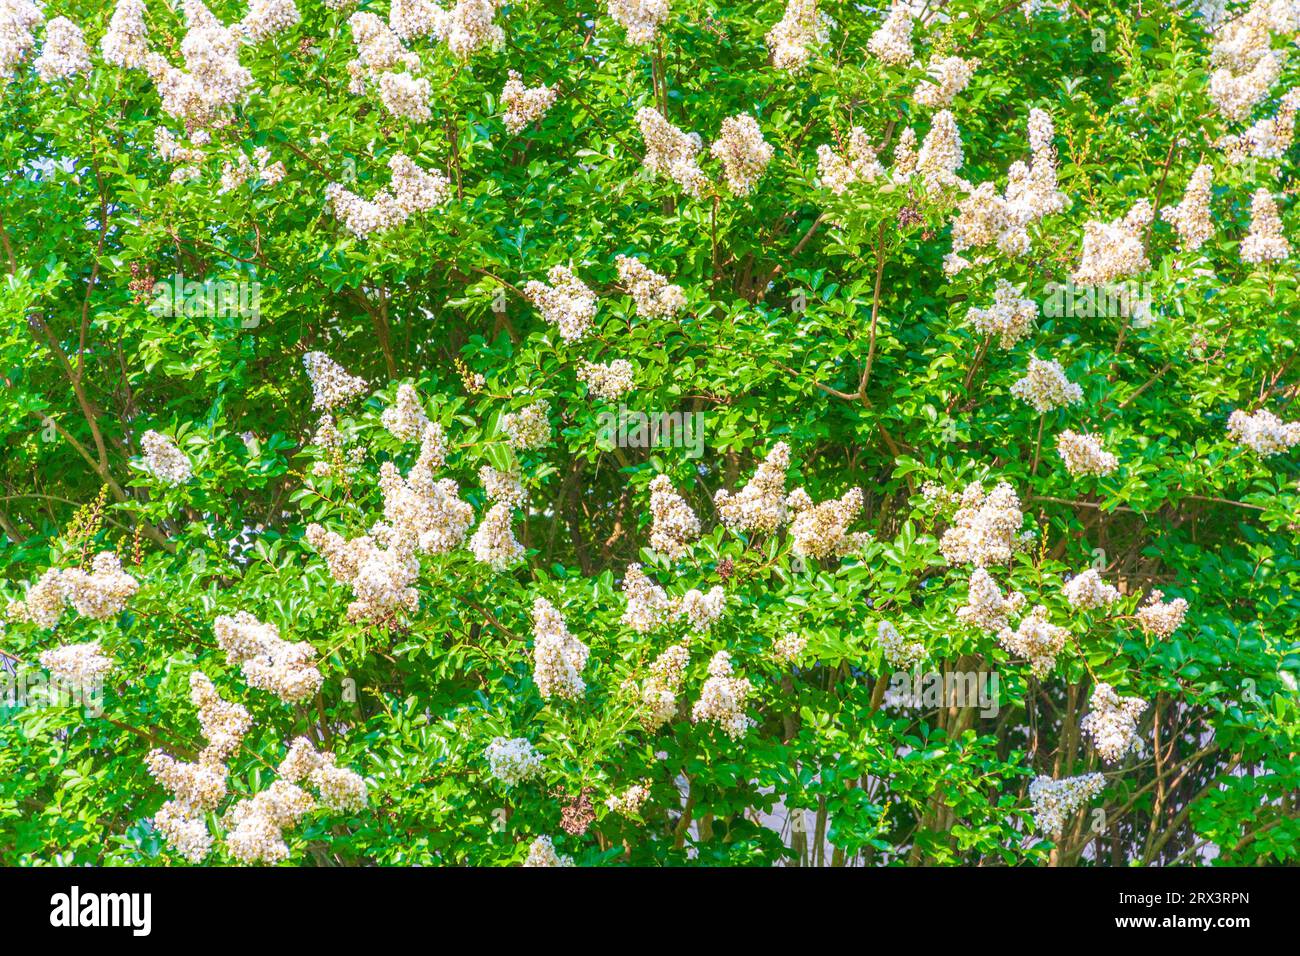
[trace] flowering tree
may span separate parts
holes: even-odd
[[[919,2],[875,10],[827,0],[752,5],[398,0],[0,1],[0,258],[3,630],[0,634],[0,859],[7,863],[597,864],[1260,863],[1296,861],[1300,645],[1295,325],[1293,136],[1300,69],[1282,54],[1300,35],[1292,3]]]

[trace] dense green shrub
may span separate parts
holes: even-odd
[[[0,0],[2,163],[0,590],[11,604],[0,650],[11,693],[0,705],[0,861],[182,864],[163,831],[206,863],[513,864],[554,851],[581,864],[1279,863],[1296,861],[1299,425],[1284,424],[1297,392],[1293,93],[1300,18],[1291,5],[928,2],[920,18],[845,3],[659,4],[599,3],[462,1],[447,15],[414,0],[235,2],[147,0],[147,58],[129,28],[134,3],[82,0]],[[103,694],[48,706],[41,662]]]

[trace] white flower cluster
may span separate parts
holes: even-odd
[[[497,502],[487,512],[470,541],[470,548],[477,560],[488,565],[498,572],[504,571],[522,559],[526,552],[515,536],[513,530],[513,506],[507,502]]]
[[[399,385],[393,405],[384,409],[381,415],[381,422],[387,431],[400,441],[409,442],[421,437],[429,421],[418,392],[413,385],[406,383]]]
[[[216,809],[227,793],[227,761],[235,753],[252,724],[250,715],[242,706],[225,701],[205,674],[196,670],[190,676],[190,699],[198,709],[199,724],[207,744],[194,763],[183,763],[156,748],[147,755],[146,762],[150,773],[158,783],[173,795],[155,815],[154,824],[167,842],[190,862],[199,862],[211,851],[213,839],[204,820],[205,813]]]
[[[1139,697],[1120,697],[1108,683],[1098,682],[1091,696],[1091,711],[1080,721],[1080,729],[1091,737],[1098,752],[1106,763],[1113,764],[1132,751],[1140,750],[1141,742],[1137,734],[1137,720],[1149,705]]]
[[[27,621],[45,628],[55,628],[65,607],[70,604],[81,616],[97,620],[104,620],[123,612],[127,602],[138,590],[138,581],[122,570],[120,561],[113,552],[99,552],[93,559],[90,574],[76,568],[63,570],[50,568],[28,590],[24,600],[10,603],[5,612],[10,619]]]
[[[1300,422],[1285,422],[1269,411],[1261,409],[1253,413],[1248,413],[1242,410],[1234,410],[1228,420],[1228,434],[1233,440],[1265,457],[1286,452],[1291,447],[1300,443]]]
[[[1101,286],[1147,271],[1150,267],[1143,240],[1143,231],[1153,220],[1154,212],[1150,202],[1144,199],[1138,201],[1123,218],[1108,223],[1090,219],[1085,223],[1080,264],[1073,275],[1073,281],[1083,286]]]
[[[105,655],[99,641],[80,644],[66,645],[41,652],[38,659],[42,667],[46,668],[56,680],[67,687],[85,690],[93,688],[114,666],[113,660]]]
[[[548,272],[548,284],[535,280],[529,281],[524,288],[524,294],[539,311],[546,322],[557,327],[563,340],[567,343],[579,341],[586,336],[591,329],[597,306],[597,296],[568,266],[555,265]]]
[[[1147,601],[1136,613],[1139,626],[1146,635],[1162,638],[1168,638],[1183,624],[1189,604],[1184,598],[1177,598],[1170,602],[1163,602],[1163,592],[1153,589]]]
[[[288,30],[300,22],[301,16],[293,0],[250,0],[248,11],[241,22],[242,32],[247,41],[256,44]]]
[[[863,503],[862,489],[855,487],[846,492],[842,497],[815,504],[803,488],[796,489],[787,498],[786,503],[791,516],[790,532],[793,553],[815,559],[841,557],[862,549],[870,541],[867,532],[848,533],[847,527],[861,511]]]
[[[830,18],[818,12],[817,0],[788,0],[781,20],[767,34],[765,39],[774,67],[797,74],[805,68],[812,55],[812,48],[826,43],[829,39]]]
[[[1019,534],[1023,519],[1019,498],[1010,484],[1001,481],[987,496],[979,482],[971,482],[963,491],[951,525],[943,534],[940,541],[940,550],[949,565],[971,563],[979,567],[1008,563],[1014,553],[1022,547],[1022,539]]]
[[[637,783],[630,786],[620,794],[614,794],[607,798],[606,805],[610,811],[629,818],[637,817],[650,796],[650,789],[644,783]]]
[[[1101,435],[1097,433],[1079,433],[1069,430],[1063,430],[1058,437],[1057,450],[1065,465],[1067,471],[1074,476],[1090,475],[1099,476],[1112,474],[1118,467],[1118,457],[1104,449]]]
[[[1240,252],[1242,260],[1247,263],[1258,264],[1286,260],[1291,254],[1290,244],[1283,234],[1281,222],[1275,200],[1267,189],[1261,188],[1253,194],[1251,206],[1252,217],[1248,234],[1242,241]]]
[[[743,113],[723,119],[718,138],[710,148],[711,155],[722,163],[727,184],[732,193],[737,196],[744,196],[751,193],[773,156],[774,150],[763,138],[762,132],[757,122],[751,115]]]
[[[534,680],[543,699],[550,700],[553,696],[568,700],[577,699],[585,693],[586,685],[581,675],[589,656],[589,647],[570,633],[562,615],[547,599],[539,597],[534,600],[532,611],[534,623]]]
[[[702,195],[709,182],[699,166],[697,156],[702,147],[702,139],[695,133],[687,134],[667,121],[658,111],[650,107],[643,107],[636,113],[636,120],[647,149],[642,165],[657,177],[666,176],[678,184],[687,195],[697,198]]]
[[[285,703],[294,703],[314,696],[322,688],[324,677],[314,663],[315,650],[308,642],[284,642],[275,625],[262,622],[242,609],[233,616],[218,616],[214,622],[214,632],[219,646],[226,651],[228,663],[240,665],[249,686],[272,692]]]
[[[184,70],[174,67],[160,53],[152,52],[146,56],[144,65],[160,96],[163,110],[186,123],[190,128],[216,125],[230,121],[227,108],[240,101],[253,82],[252,73],[240,64],[239,53],[242,37],[242,27],[225,27],[200,0],[182,0],[182,8],[188,29],[181,43],[181,54],[186,66]]]
[[[1046,776],[1038,776],[1029,784],[1028,793],[1036,825],[1040,832],[1055,837],[1061,833],[1070,815],[1103,790],[1105,785],[1105,776],[1100,773],[1089,773],[1084,775],[1056,780]]]
[[[666,277],[650,269],[634,257],[620,255],[615,258],[620,280],[633,299],[637,314],[643,317],[672,319],[685,304],[684,290],[679,286],[669,283]]]
[[[702,721],[715,723],[732,739],[738,739],[749,728],[755,725],[755,721],[747,716],[744,709],[747,699],[752,691],[752,685],[748,678],[735,678],[730,653],[718,650],[708,665],[708,677],[703,685],[699,698],[692,707],[692,720],[697,723]]]
[[[143,67],[149,52],[147,41],[146,7],[145,0],[117,0],[109,25],[100,42],[101,51],[106,62],[128,69]]]
[[[296,825],[315,808],[315,801],[308,793],[293,783],[283,780],[275,780],[265,789],[250,797],[237,801],[223,817],[227,828],[226,847],[232,857],[244,864],[264,863],[274,865],[289,859],[290,851],[284,837],[284,830]]]
[[[487,47],[496,47],[505,42],[504,30],[492,21],[497,5],[496,0],[459,0],[448,13],[442,31],[451,52],[462,60],[468,59],[476,52]]]
[[[403,225],[412,215],[430,210],[447,202],[451,194],[450,181],[440,173],[423,170],[404,154],[398,153],[389,159],[390,187],[377,193],[373,200],[367,200],[336,183],[329,183],[326,188],[326,195],[333,213],[352,234],[361,239]]]
[[[1031,332],[1038,314],[1038,306],[1034,300],[1022,297],[1016,287],[1001,277],[997,281],[993,305],[986,309],[973,307],[968,310],[966,319],[972,326],[985,335],[997,337],[999,348],[1009,349]]]
[[[336,766],[336,755],[328,751],[317,751],[308,737],[298,737],[291,743],[288,753],[277,769],[279,776],[292,783],[309,782],[324,805],[334,812],[355,812],[365,807],[369,795],[366,781],[354,771]]]
[[[347,403],[365,391],[367,384],[365,380],[351,375],[323,352],[313,351],[303,355],[303,364],[313,390],[313,410],[331,410]]]
[[[978,567],[972,572],[968,585],[967,603],[956,611],[958,619],[991,633],[998,633],[1009,625],[1009,618],[1018,614],[1025,603],[1024,594],[1011,590],[1003,596],[996,582],[984,567]]]
[[[978,59],[966,60],[956,56],[944,57],[933,55],[926,68],[929,78],[920,82],[913,92],[913,98],[918,104],[932,108],[944,108],[950,105],[955,97],[967,87],[975,69],[978,65]]]
[[[536,838],[530,846],[528,854],[523,867],[573,867],[573,861],[571,857],[561,855],[557,853],[549,836],[542,835]]]
[[[441,37],[447,12],[430,0],[391,0],[388,27],[402,40],[410,41],[425,36]],[[352,0],[341,0],[348,3]]]
[[[665,623],[673,609],[673,603],[668,597],[664,589],[651,580],[644,572],[638,562],[628,566],[621,589],[626,600],[626,608],[621,620],[622,624],[639,633],[649,633]]]
[[[537,400],[516,412],[504,414],[500,420],[500,429],[506,436],[511,447],[518,450],[533,450],[543,446],[550,440],[549,403],[544,400]]]
[[[35,45],[34,31],[44,20],[40,7],[29,0],[0,0],[0,78],[7,79],[13,76],[19,63]]]
[[[1216,68],[1210,78],[1209,94],[1224,117],[1232,121],[1244,119],[1255,104],[1265,96],[1281,72],[1281,59],[1271,48],[1272,33],[1292,34],[1296,31],[1296,14],[1287,3],[1276,3],[1271,0],[1255,0],[1244,14],[1220,26],[1215,35],[1210,64]]]
[[[1108,606],[1119,600],[1121,596],[1117,588],[1104,582],[1098,570],[1093,567],[1069,579],[1062,590],[1071,607],[1081,610],[1092,610]]]
[[[141,445],[143,453],[143,467],[156,478],[166,483],[175,485],[187,483],[192,476],[192,466],[190,460],[174,443],[170,437],[149,429],[141,437]]]
[[[787,519],[785,481],[790,459],[790,448],[785,442],[778,442],[772,448],[765,459],[758,467],[753,478],[741,491],[733,493],[720,489],[714,494],[714,503],[724,524],[734,532],[774,533]]]
[[[721,586],[715,586],[706,593],[694,588],[686,592],[674,609],[675,617],[686,618],[693,629],[698,632],[705,632],[720,618],[725,608],[725,592]]]
[[[919,641],[907,642],[892,623],[882,620],[877,626],[876,643],[880,648],[885,661],[894,667],[903,670],[908,670],[925,658],[928,653],[923,643]]]
[[[675,490],[669,477],[661,474],[655,477],[649,485],[652,522],[650,537],[651,548],[674,561],[688,553],[691,544],[699,537],[701,528],[699,519],[687,503]]]
[[[981,183],[958,203],[958,212],[953,222],[952,252],[945,260],[945,272],[950,274],[964,270],[970,263],[959,254],[969,249],[995,247],[1004,255],[1023,256],[1030,252],[1031,242],[1028,227],[1049,215],[1063,211],[1070,201],[1057,187],[1057,156],[1054,144],[1054,128],[1050,115],[1040,109],[1031,109],[1028,118],[1028,134],[1031,156],[1029,163],[1017,161],[1008,169],[1008,180],[1004,195],[999,195],[992,181]]]
[[[504,124],[509,133],[519,133],[530,123],[537,121],[544,117],[556,101],[557,94],[554,88],[543,85],[530,88],[525,86],[519,73],[511,69],[501,95],[501,102],[505,109]]]
[[[607,6],[610,16],[626,29],[626,41],[635,45],[645,46],[653,42],[660,26],[668,17],[670,13],[669,0],[608,0]]]
[[[489,465],[483,465],[478,472],[478,476],[488,500],[499,503],[503,503],[513,508],[522,507],[527,498],[527,494],[517,473],[499,471]]]
[[[1269,160],[1281,159],[1290,148],[1294,140],[1297,112],[1300,107],[1300,87],[1293,87],[1280,99],[1277,113],[1273,116],[1260,119],[1240,135],[1225,135],[1214,144],[1224,152],[1228,162],[1235,164],[1241,163],[1250,158]]]
[[[306,529],[307,542],[324,558],[333,579],[352,588],[354,599],[349,605],[347,613],[350,620],[387,620],[401,610],[414,611],[418,606],[418,594],[412,586],[419,574],[419,565],[413,554],[403,553],[392,547],[383,548],[369,535],[346,540],[335,531],[328,531],[318,524],[312,522]]]
[[[615,401],[632,390],[635,384],[633,367],[627,359],[617,359],[608,364],[594,363],[584,360],[579,365],[577,375],[579,381],[586,385],[590,394],[607,401]]]
[[[1040,414],[1059,408],[1083,402],[1082,387],[1067,380],[1063,369],[1057,360],[1043,360],[1031,355],[1026,375],[1011,386],[1011,393],[1029,404]]]
[[[265,147],[255,147],[253,161],[242,150],[236,151],[236,162],[224,161],[218,194],[223,195],[243,185],[256,176],[269,186],[274,186],[283,180],[286,174],[286,168],[282,162],[271,162],[269,149]]]
[[[807,638],[795,632],[788,632],[773,643],[772,653],[776,660],[786,663],[793,663],[802,655],[807,646]]]
[[[677,644],[668,648],[657,657],[650,666],[650,675],[639,691],[642,724],[649,732],[654,732],[672,720],[677,715],[678,703],[677,695],[684,684],[686,668],[689,664],[689,648],[684,644]]]
[[[45,39],[40,56],[36,58],[33,65],[39,78],[44,82],[52,82],[59,79],[64,79],[91,70],[90,50],[79,27],[67,17],[57,17],[47,22]]]
[[[449,553],[461,545],[474,517],[472,507],[459,498],[459,485],[454,479],[434,480],[433,472],[445,462],[445,437],[438,423],[429,423],[424,430],[420,455],[403,480],[392,461],[381,465],[379,485],[384,501],[384,522],[373,526],[370,533],[383,546],[390,548],[402,557],[419,552],[437,554]]]
[[[916,174],[921,177],[925,191],[932,195],[951,189],[969,190],[969,184],[955,173],[963,164],[963,152],[961,136],[952,113],[945,109],[935,114],[930,128],[922,142],[916,160]]]
[[[1005,626],[998,634],[998,643],[1010,653],[1024,658],[1029,662],[1033,676],[1040,679],[1050,673],[1069,635],[1068,629],[1051,623],[1047,620],[1048,610],[1042,605],[1037,605],[1022,619],[1016,631]]]
[[[498,735],[490,743],[485,751],[485,757],[489,765],[490,774],[510,789],[542,773],[542,757],[533,747],[530,741],[525,738],[506,738]]]
[[[1198,249],[1213,236],[1215,231],[1210,211],[1213,172],[1212,167],[1202,163],[1195,170],[1178,205],[1162,207],[1161,218],[1172,225],[1180,237],[1182,249],[1190,252]]]
[[[914,57],[912,45],[912,33],[914,12],[908,0],[894,0],[886,19],[868,40],[868,50],[885,64],[900,65],[910,62]]]
[[[870,182],[885,176],[885,171],[877,157],[878,151],[871,143],[865,129],[856,125],[850,130],[843,154],[839,153],[829,144],[819,145],[817,149],[819,184],[836,195],[842,195],[856,182]]]

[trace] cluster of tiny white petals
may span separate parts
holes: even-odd
[[[678,706],[677,696],[685,680],[686,669],[689,664],[689,648],[684,644],[677,644],[668,648],[653,661],[650,667],[650,676],[640,689],[641,720],[644,727],[652,732],[657,730],[676,717]]]
[[[773,656],[779,661],[787,663],[793,663],[802,655],[807,646],[807,638],[795,632],[788,632],[775,641],[772,648]]]
[[[685,304],[685,294],[680,286],[669,283],[666,277],[648,268],[637,258],[620,255],[615,258],[619,278],[633,299],[637,314],[643,317],[672,319]]]
[[[289,643],[281,638],[275,625],[262,622],[248,612],[240,610],[233,616],[218,616],[214,622],[214,632],[219,646],[226,651],[228,663],[240,665],[249,686],[269,691],[288,704],[314,696],[323,684],[323,676],[314,663],[315,649],[306,642]]]
[[[149,429],[141,437],[144,468],[156,478],[169,484],[183,484],[189,481],[192,476],[192,466],[190,460],[174,443],[170,437]]]
[[[389,188],[378,192],[373,200],[368,200],[336,183],[327,184],[326,195],[333,213],[351,233],[360,238],[387,231],[403,224],[413,215],[430,210],[447,202],[451,195],[450,181],[440,173],[422,169],[404,154],[398,153],[390,158],[388,165],[391,173]]]
[[[1014,383],[1011,388],[1012,394],[1026,402],[1041,414],[1057,408],[1080,403],[1083,399],[1082,387],[1068,380],[1058,360],[1043,360],[1031,355],[1028,369],[1025,376]]]
[[[1100,773],[1089,773],[1084,775],[1056,780],[1046,776],[1038,776],[1029,784],[1028,793],[1036,827],[1046,835],[1055,837],[1061,833],[1071,815],[1105,788],[1105,776]]]
[[[1019,498],[1010,484],[1002,481],[987,495],[979,482],[972,482],[963,490],[960,506],[954,514],[951,525],[940,538],[940,550],[949,565],[971,563],[978,567],[1008,563],[1021,545],[1019,534],[1023,519]]]
[[[1000,348],[1009,349],[1031,332],[1038,314],[1038,306],[1034,300],[1022,297],[1016,287],[1006,280],[998,278],[993,304],[988,308],[971,307],[967,313],[967,321],[984,335],[996,336]]]
[[[669,0],[608,0],[607,5],[610,16],[626,29],[626,39],[630,44],[643,46],[652,43],[660,26],[668,17],[670,13]]]
[[[838,152],[829,144],[823,144],[817,147],[819,184],[836,195],[843,195],[854,183],[874,181],[885,176],[884,168],[877,158],[878,151],[871,143],[865,129],[856,125],[851,129],[842,154]]]
[[[1290,244],[1282,232],[1282,226],[1275,200],[1267,189],[1261,187],[1253,194],[1251,206],[1251,221],[1249,231],[1241,244],[1241,257],[1244,262],[1256,264],[1285,260],[1292,254]]]
[[[337,581],[350,587],[354,596],[347,613],[350,620],[386,620],[401,610],[414,611],[418,606],[418,595],[412,585],[418,576],[419,564],[412,554],[402,552],[395,548],[382,548],[372,536],[361,536],[350,540],[313,522],[306,528],[306,537],[309,543],[325,560],[332,577]]]
[[[540,774],[542,770],[542,757],[533,747],[530,741],[525,738],[507,738],[497,735],[484,751],[491,775],[509,788],[514,787]]]
[[[489,509],[470,541],[470,548],[476,559],[498,571],[503,571],[524,558],[525,550],[515,537],[513,529],[513,506],[506,502],[497,502]]]
[[[1267,410],[1261,409],[1253,413],[1236,410],[1229,416],[1227,430],[1231,439],[1261,456],[1269,456],[1284,453],[1290,448],[1300,443],[1300,422],[1286,422]]]
[[[1119,600],[1121,595],[1117,588],[1104,582],[1098,570],[1093,567],[1071,578],[1065,585],[1063,591],[1070,606],[1080,610],[1092,610],[1108,606]]]
[[[1025,603],[1024,595],[1011,589],[1004,596],[993,578],[984,567],[976,567],[972,573],[968,585],[967,603],[956,611],[958,619],[991,633],[997,633],[1009,626],[1009,617],[1019,614]]]
[[[477,475],[489,501],[506,504],[512,508],[521,507],[526,500],[527,494],[517,473],[510,471],[500,471],[489,465],[482,465]]]
[[[752,691],[752,683],[747,679],[734,676],[730,653],[718,650],[708,665],[708,676],[701,690],[699,699],[692,705],[692,720],[697,723],[702,721],[716,723],[733,741],[743,735],[747,729],[755,725],[755,721],[747,716],[744,709],[747,699]]]
[[[96,641],[87,643],[66,645],[41,652],[38,659],[42,667],[47,668],[57,681],[71,688],[88,689],[95,687],[114,666],[113,660],[104,654],[101,643]]]
[[[34,30],[42,23],[44,18],[39,7],[30,0],[0,0],[0,78],[6,79],[12,76],[19,64],[35,44]]]
[[[243,33],[249,42],[255,44],[260,43],[297,25],[301,21],[301,16],[293,0],[251,0],[247,13],[241,23]]]
[[[914,12],[907,0],[894,0],[886,19],[868,40],[868,50],[885,64],[898,65],[909,63],[914,57],[912,42],[912,35]]]
[[[952,113],[945,109],[935,114],[929,131],[926,135],[917,154],[916,172],[920,177],[927,193],[937,193],[950,188],[966,189],[970,185],[955,174],[963,162],[963,151],[960,133]]]
[[[1146,635],[1162,638],[1168,638],[1183,624],[1189,604],[1184,598],[1177,598],[1169,602],[1163,602],[1163,591],[1153,590],[1145,604],[1137,610],[1136,616],[1139,626]]]
[[[139,585],[135,578],[123,571],[119,560],[113,552],[99,552],[93,559],[90,573],[77,568],[61,570],[50,568],[28,590],[24,600],[10,603],[5,614],[12,619],[29,621],[47,629],[55,627],[66,605],[72,605],[79,615],[96,620],[103,620],[120,614],[127,602],[138,590]]]
[[[389,19],[389,28],[400,38],[408,41],[425,36],[441,36],[447,12],[430,0],[393,0],[390,6]]]
[[[765,41],[770,51],[773,66],[797,74],[805,68],[812,55],[812,48],[825,43],[829,40],[830,19],[819,12],[817,0],[788,0],[782,19],[766,34]]]
[[[1195,170],[1180,202],[1176,205],[1163,207],[1161,211],[1161,218],[1172,225],[1180,237],[1182,248],[1186,251],[1195,251],[1213,236],[1215,230],[1210,213],[1211,191],[1213,172],[1212,167],[1202,163]]]
[[[943,108],[949,106],[955,97],[966,88],[979,62],[975,59],[968,60],[955,56],[941,57],[935,54],[926,67],[929,78],[920,82],[913,93],[913,99],[919,104],[932,108]]]
[[[328,751],[317,751],[308,738],[300,736],[292,742],[288,753],[278,768],[278,775],[291,783],[299,783],[306,779],[315,790],[322,803],[329,809],[336,812],[358,811],[365,806],[368,798],[368,787],[363,777],[354,771],[336,766],[336,755]]]
[[[788,512],[785,489],[786,472],[789,466],[790,450],[786,442],[777,442],[757,469],[753,478],[741,491],[733,493],[720,489],[715,493],[714,502],[723,523],[730,529],[738,533],[752,532],[772,534],[786,521]]]
[[[687,619],[691,628],[697,632],[705,632],[720,618],[725,609],[725,590],[720,586],[715,586],[705,593],[697,589],[691,589],[683,596],[676,610],[676,616]]]
[[[648,787],[640,782],[630,786],[620,794],[614,794],[607,798],[606,805],[610,811],[629,818],[637,817],[650,796],[650,791]]]
[[[56,17],[48,22],[42,51],[33,64],[37,74],[42,81],[49,82],[70,77],[91,70],[90,50],[79,27],[67,17]]]
[[[542,447],[550,440],[549,403],[544,400],[539,400],[515,412],[501,416],[500,427],[512,448],[519,450],[530,450]]]
[[[496,0],[459,0],[448,13],[441,29],[450,51],[464,61],[482,48],[498,46],[504,42],[504,30],[492,21],[497,5]]]
[[[649,633],[666,622],[674,606],[664,590],[647,576],[638,562],[628,565],[622,586],[622,591],[626,600],[626,608],[621,620],[624,625],[639,633]]]
[[[571,634],[562,615],[546,598],[537,597],[532,608],[534,643],[534,681],[542,698],[548,700],[554,696],[567,700],[577,699],[585,693],[586,685],[581,675],[589,656],[589,648],[580,640]]]
[[[381,423],[394,437],[404,442],[414,441],[417,437],[421,437],[429,422],[418,392],[414,386],[408,383],[404,383],[398,387],[394,404],[381,412]]]
[[[655,108],[643,107],[636,113],[636,120],[647,149],[642,165],[656,176],[666,176],[678,184],[687,195],[698,198],[708,184],[707,178],[699,166],[697,157],[702,145],[702,139],[695,133],[688,134],[671,124]]]
[[[192,126],[207,126],[228,120],[227,108],[241,100],[245,92],[253,83],[252,73],[239,62],[239,51],[243,36],[241,27],[225,27],[200,0],[182,0],[182,8],[188,29],[181,43],[181,54],[186,66],[184,70],[172,66],[161,54],[151,53],[146,56],[145,67],[161,98],[163,110]]]
[[[843,556],[862,549],[867,543],[868,537],[865,532],[849,533],[846,528],[860,513],[863,502],[862,489],[854,487],[838,498],[815,504],[803,488],[796,489],[787,498],[786,504],[791,516],[790,533],[794,554],[817,559]]]
[[[373,76],[389,70],[404,68],[410,70],[419,69],[419,58],[405,49],[398,34],[382,21],[377,15],[367,12],[356,12],[349,18],[348,23],[358,55],[357,64]]]
[[[711,155],[722,163],[727,184],[733,194],[739,196],[748,195],[754,188],[773,156],[774,150],[763,138],[762,132],[756,120],[751,115],[743,113],[723,119],[718,138],[710,148]]]
[[[1098,476],[1111,474],[1118,468],[1118,457],[1112,453],[1105,451],[1100,433],[1079,433],[1069,430],[1063,430],[1058,439],[1057,450],[1065,465],[1067,471],[1073,476],[1091,475]]]
[[[908,670],[925,658],[928,654],[924,644],[919,641],[908,642],[891,622],[881,620],[878,625],[876,635],[876,644],[881,650],[884,658],[891,666],[904,670]]]
[[[508,79],[502,91],[501,102],[505,109],[504,122],[506,129],[512,133],[518,133],[530,123],[537,121],[544,117],[556,101],[557,94],[554,88],[543,85],[530,88],[525,86],[519,73],[511,69],[508,73]]]
[[[1294,141],[1297,112],[1300,107],[1300,87],[1291,88],[1280,100],[1277,113],[1271,117],[1261,118],[1240,135],[1224,135],[1214,145],[1223,150],[1228,161],[1235,164],[1250,158],[1269,160],[1281,159]]]
[[[1141,749],[1141,742],[1138,736],[1137,720],[1149,705],[1140,698],[1119,696],[1110,684],[1099,682],[1091,695],[1091,711],[1080,721],[1080,729],[1091,737],[1097,751],[1106,763],[1113,764],[1130,752]]]
[[[597,307],[597,296],[568,266],[555,265],[548,272],[548,284],[535,280],[529,281],[524,288],[524,294],[541,313],[544,320],[558,328],[561,336],[565,342],[579,341],[590,332]]]
[[[699,537],[701,528],[699,519],[687,503],[675,490],[669,477],[661,474],[655,477],[649,485],[652,522],[650,537],[651,548],[671,559],[675,560],[687,554],[692,543]]]
[[[1281,64],[1278,56],[1270,52],[1260,58],[1248,72],[1236,74],[1227,66],[1214,71],[1210,77],[1209,96],[1222,116],[1229,121],[1240,121],[1248,116],[1252,108],[1266,96],[1281,74]]]
[[[554,848],[551,837],[543,835],[536,838],[530,846],[526,860],[522,865],[526,867],[573,867],[573,861],[571,857],[558,854]]]
[[[147,42],[146,5],[144,0],[118,0],[107,29],[100,42],[101,51],[106,62],[125,68],[138,68],[144,65],[149,52]]]
[[[1090,220],[1085,223],[1080,264],[1073,275],[1073,281],[1084,286],[1100,286],[1147,271],[1150,267],[1143,239],[1143,231],[1153,220],[1154,213],[1150,202],[1144,199],[1137,201],[1124,218],[1106,222]]]
[[[378,77],[377,87],[380,101],[390,115],[418,123],[427,122],[433,115],[429,104],[432,93],[431,81],[426,77],[417,77],[409,72],[384,72]]]
[[[314,351],[303,355],[303,364],[313,390],[313,410],[331,410],[345,404],[364,392],[367,386],[365,380],[350,374],[324,352]]]
[[[289,859],[290,851],[284,837],[284,830],[298,824],[315,806],[315,802],[310,795],[295,784],[282,780],[276,780],[266,789],[235,803],[226,814],[224,820],[227,827],[226,847],[232,857],[244,864],[264,863],[274,865]]]
[[[1024,658],[1029,662],[1033,675],[1040,679],[1050,673],[1069,635],[1068,629],[1051,623],[1047,618],[1048,612],[1046,606],[1038,605],[1023,617],[1015,630],[1005,626],[998,634],[998,643],[1010,653]]]
[[[596,363],[583,360],[578,367],[577,376],[580,381],[587,386],[589,393],[607,401],[615,401],[632,390],[635,384],[633,367],[627,359],[617,359],[608,364]]]

